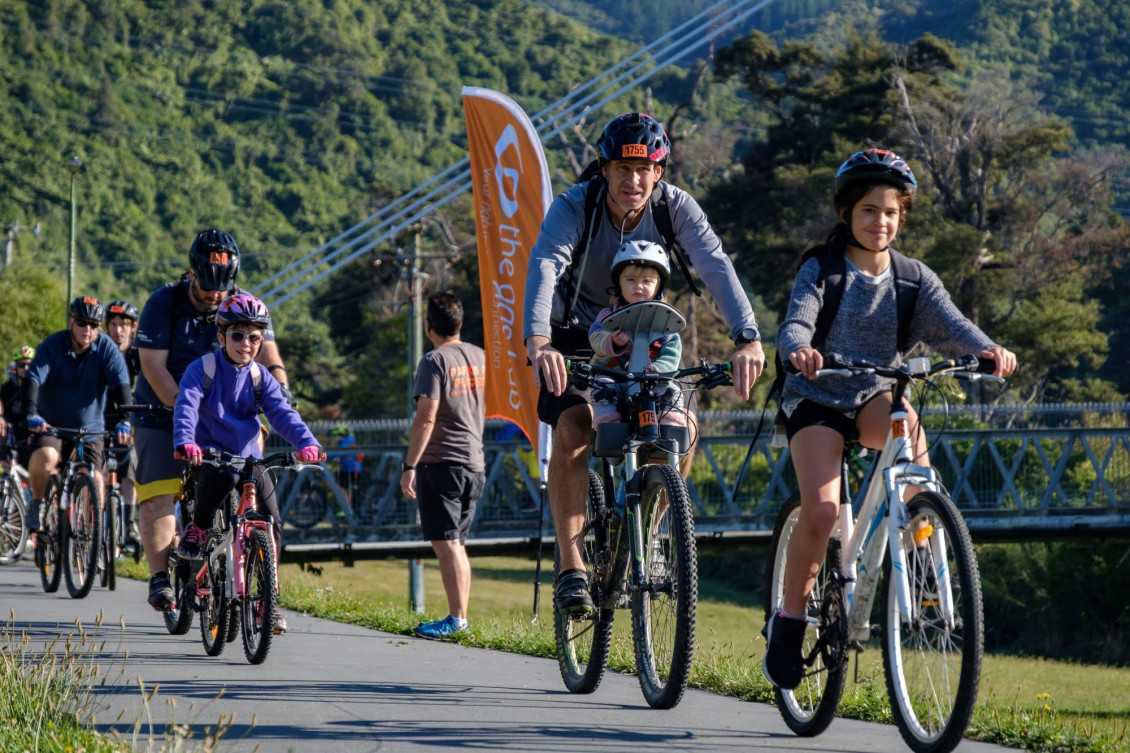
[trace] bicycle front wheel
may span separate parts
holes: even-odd
[[[245,656],[251,664],[262,664],[270,651],[273,632],[273,617],[277,603],[277,582],[274,566],[274,553],[271,537],[265,530],[257,529],[251,534],[245,554],[244,569],[244,580],[246,592],[242,600],[242,633]]]
[[[964,521],[953,502],[941,494],[926,492],[916,495],[908,504],[909,522],[902,534],[910,593],[910,621],[903,623],[889,559],[885,567],[883,597],[885,614],[882,636],[884,666],[893,716],[904,739],[915,753],[947,753],[960,743],[972,715],[978,692],[983,650],[983,611],[979,573],[972,541]]]
[[[841,570],[841,548],[833,537],[807,601],[808,628],[804,637],[803,649],[807,664],[805,676],[795,690],[774,689],[777,705],[786,724],[797,735],[808,737],[822,733],[833,722],[846,682],[846,643],[838,630],[831,629],[827,620],[845,620],[838,606],[841,590],[835,587],[832,574]],[[765,619],[782,607],[788,550],[800,516],[800,498],[795,495],[785,503],[777,517],[771,542],[771,557],[766,588],[767,599]]]
[[[586,531],[582,547],[590,590],[595,606],[595,611],[587,615],[575,615],[561,612],[554,601],[554,619],[556,651],[561,675],[569,692],[586,694],[594,692],[602,680],[610,649],[614,614],[614,606],[605,602],[601,576],[594,566],[601,561],[609,562],[612,550],[612,540],[608,516],[601,513],[605,508],[604,488],[599,476],[590,468],[587,504]],[[555,547],[555,573],[560,571],[559,550]]]
[[[644,538],[643,585],[632,593],[632,623],[637,673],[646,702],[653,708],[668,709],[678,704],[684,693],[693,661],[697,596],[697,560],[693,518],[685,485],[677,470],[671,466],[651,465],[641,469],[641,526]]]
[[[17,561],[25,550],[28,538],[28,533],[25,523],[25,508],[19,484],[9,477],[3,481],[3,487],[0,493],[0,564],[7,564]]]
[[[42,505],[40,526],[36,541],[36,563],[41,575],[41,582],[45,592],[52,593],[57,591],[60,583],[63,566],[63,539],[67,534],[65,516],[60,514],[61,481],[59,477],[53,474],[49,478]]]
[[[68,533],[64,538],[65,578],[68,592],[72,598],[85,598],[93,585],[100,555],[101,529],[101,514],[96,486],[89,474],[81,471],[74,476],[70,505]]]
[[[120,494],[116,489],[106,495],[106,504],[103,513],[104,526],[101,546],[102,556],[102,585],[111,590],[116,590],[116,564],[118,544],[118,536],[117,523],[123,503]]]
[[[174,604],[162,610],[164,623],[168,632],[173,635],[186,635],[191,628],[195,598],[196,584],[188,562],[179,561],[174,555],[169,564],[171,580],[174,591]]]

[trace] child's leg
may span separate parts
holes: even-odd
[[[194,497],[195,506],[192,518],[198,527],[207,530],[214,527],[216,512],[235,486],[235,477],[230,469],[203,464],[193,470],[195,488]]]

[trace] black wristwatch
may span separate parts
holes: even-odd
[[[745,327],[735,336],[734,340],[736,345],[745,345],[757,341],[759,338],[759,332],[753,327]]]
[[[402,472],[411,471],[415,471],[417,466],[410,465],[406,462],[402,462],[401,466]]]

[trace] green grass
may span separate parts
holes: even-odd
[[[0,751],[47,751],[71,753],[122,753],[143,749],[160,753],[212,750],[227,726],[219,723],[205,739],[190,740],[191,728],[171,723],[162,734],[151,734],[141,718],[135,722],[131,734],[112,737],[100,734],[93,728],[93,688],[107,682],[109,669],[88,658],[106,647],[95,643],[79,623],[69,635],[56,637],[49,645],[35,645],[26,633],[17,631],[10,622],[0,627]],[[152,704],[154,692],[146,693],[146,704]]]
[[[1099,753],[1130,751],[1130,669],[991,655],[984,661],[978,706],[967,737],[1035,751]],[[424,579],[427,614],[420,617],[409,610],[409,567],[405,560],[358,561],[353,567],[328,562],[305,570],[293,564],[280,567],[281,605],[317,616],[405,635],[421,620],[445,617],[448,609],[435,559],[425,560]],[[731,577],[727,583],[705,578],[700,584],[697,625],[697,651],[690,685],[750,701],[773,702],[773,693],[759,672],[763,649],[761,610],[751,593],[731,585],[738,580]],[[543,566],[539,619],[532,624],[534,560],[521,557],[474,557],[470,611],[471,633],[454,639],[463,644],[551,658],[555,656],[551,599],[551,575]],[[883,677],[881,656],[876,643],[861,655],[859,673],[870,682],[850,685],[839,710],[841,717],[892,723]],[[610,669],[622,672],[635,672],[626,613],[617,615]],[[148,577],[143,568],[126,570],[137,577]]]

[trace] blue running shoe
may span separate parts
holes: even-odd
[[[465,623],[461,625],[457,622],[455,618],[450,615],[442,620],[426,622],[423,622],[416,626],[413,631],[416,636],[428,639],[439,639],[446,638],[459,633],[469,632],[469,625]]]

